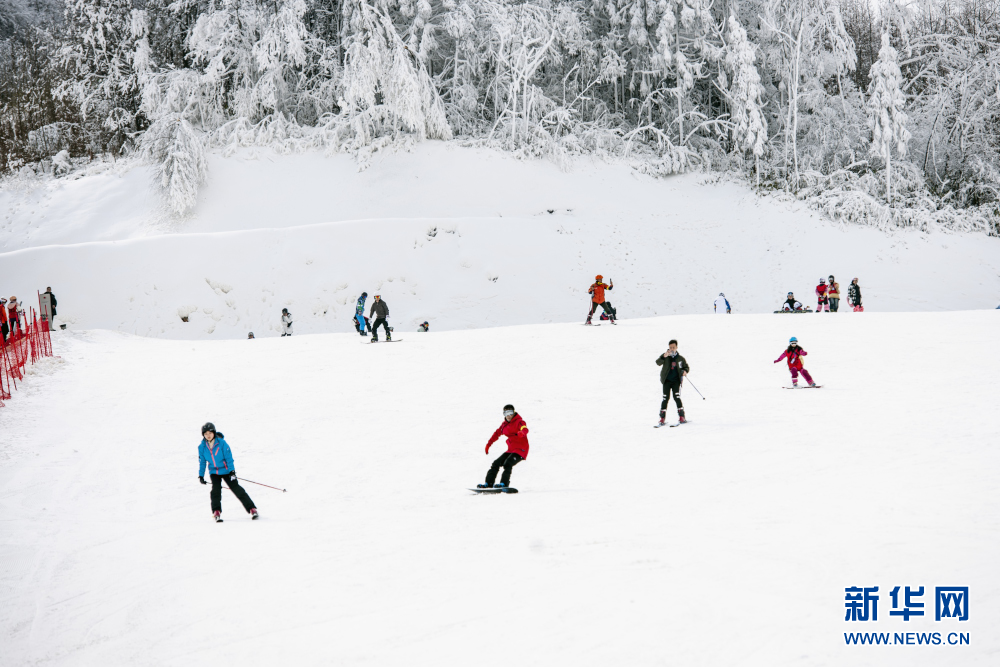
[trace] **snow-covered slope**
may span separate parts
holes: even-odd
[[[1000,311],[849,316],[687,316],[650,319],[595,329],[568,323],[405,335],[401,343],[370,345],[348,333],[250,341],[163,341],[106,332],[56,332],[58,360],[46,361],[0,413],[0,612],[0,665],[433,665],[878,665],[993,665],[998,651],[998,505],[993,502],[1000,468],[995,383],[1000,363],[995,344]],[[289,489],[287,495],[246,484],[264,517],[252,524],[225,490],[223,525],[210,522],[207,490],[196,482],[198,426],[210,418],[228,436],[240,476]],[[478,497],[469,494],[501,447],[482,453],[505,402],[513,402],[530,426],[531,453],[513,472],[518,496]],[[685,387],[690,426],[653,430],[660,396],[654,359],[675,336],[707,401]],[[971,632],[968,646],[845,646],[843,632]],[[824,389],[783,391],[789,373],[771,362],[794,333],[808,351],[807,366]],[[933,621],[933,586],[970,586],[970,621]],[[878,622],[844,623],[845,586],[881,586]],[[906,622],[890,615],[889,591],[896,585],[927,586],[929,615]]]
[[[693,174],[663,180],[639,175],[624,166],[580,161],[564,172],[551,163],[519,161],[497,153],[429,141],[412,153],[384,153],[369,170],[359,173],[349,156],[310,154],[280,156],[262,151],[212,159],[211,176],[192,218],[184,223],[165,222],[142,168],[41,183],[33,191],[10,187],[0,192],[0,290],[25,298],[50,285],[59,297],[62,320],[75,328],[108,328],[136,334],[178,338],[227,338],[278,334],[280,307],[292,310],[297,333],[350,331],[354,300],[363,291],[381,291],[391,308],[394,326],[407,331],[426,318],[436,330],[582,320],[588,307],[585,291],[597,272],[616,282],[610,298],[623,318],[709,311],[715,295],[725,292],[737,313],[771,312],[791,289],[807,304],[818,277],[836,274],[844,292],[852,276],[860,278],[868,311],[913,311],[995,307],[1000,293],[1000,240],[979,235],[881,231],[832,224],[799,204],[758,197],[742,185]]]

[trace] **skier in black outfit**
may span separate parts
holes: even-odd
[[[858,278],[854,278],[848,289],[848,300],[852,307],[854,312],[863,312],[861,292],[860,286],[858,282]]]
[[[375,294],[369,317],[376,319],[371,326],[372,336],[372,342],[378,342],[378,327],[383,325],[386,335],[386,340],[391,342],[391,331],[387,323],[387,319],[389,315],[389,310],[386,303],[382,301],[380,295]]]
[[[680,393],[683,377],[690,369],[684,357],[679,354],[677,350],[678,344],[676,340],[670,340],[668,351],[657,357],[656,364],[661,367],[660,378],[663,385],[663,398],[661,404],[659,425],[664,425],[667,405],[672,394],[678,408],[679,423],[686,423],[685,415]]]

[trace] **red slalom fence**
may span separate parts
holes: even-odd
[[[24,369],[27,364],[33,364],[43,357],[53,356],[50,333],[47,319],[39,320],[34,309],[29,309],[30,319],[28,313],[20,312],[8,323],[10,331],[6,339],[0,341],[0,407],[4,406],[3,399],[11,399],[12,391],[17,389],[17,382],[24,379]]]

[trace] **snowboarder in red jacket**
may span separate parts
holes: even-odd
[[[783,359],[787,359],[787,364],[792,376],[792,383],[794,387],[798,387],[798,376],[800,372],[811,388],[816,386],[807,370],[803,366],[802,357],[807,355],[807,352],[798,345],[797,338],[793,336],[790,339],[788,347],[774,363],[778,363]]]
[[[828,287],[826,284],[826,279],[820,278],[817,286],[815,290],[818,300],[818,306],[816,312],[822,312],[825,306],[826,312],[830,312],[828,292]]]
[[[509,488],[511,474],[513,466],[526,458],[528,454],[529,445],[527,435],[529,431],[523,418],[517,413],[512,404],[507,404],[503,408],[504,421],[489,440],[485,448],[488,455],[490,448],[501,436],[507,436],[507,451],[494,461],[486,476],[485,484],[479,484],[477,488]],[[504,470],[500,483],[494,484],[497,474],[502,466]]]

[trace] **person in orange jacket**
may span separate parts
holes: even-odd
[[[595,283],[589,286],[588,293],[592,295],[592,305],[585,324],[591,325],[593,316],[599,305],[603,308],[605,314],[607,315],[613,325],[616,319],[616,311],[609,302],[605,300],[605,290],[609,290],[613,289],[613,280],[608,284],[603,283],[603,276],[599,274],[595,277]]]
[[[509,488],[511,474],[513,466],[526,458],[528,454],[529,445],[527,437],[528,429],[524,420],[515,410],[513,405],[507,404],[503,408],[504,421],[491,437],[484,450],[489,454],[490,447],[502,436],[507,436],[507,451],[495,460],[486,475],[485,484],[479,484],[476,488]],[[502,466],[504,470],[500,483],[494,484],[497,475]]]

